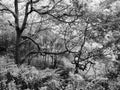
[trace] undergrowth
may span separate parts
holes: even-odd
[[[78,74],[74,74],[73,72],[68,69],[63,67],[64,68],[51,69],[47,68],[43,70],[39,70],[37,69],[33,66],[28,65],[24,64],[18,67],[17,65],[12,62],[6,62],[6,58],[5,57],[1,57],[0,64],[0,90],[120,90],[120,78],[119,74],[114,80],[108,78],[107,76],[109,75],[110,78],[110,72],[109,74],[105,74],[107,75],[105,78],[105,75],[102,77],[98,78],[94,78],[90,80],[86,81],[82,76]]]

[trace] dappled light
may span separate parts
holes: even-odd
[[[120,0],[0,0],[0,90],[120,90],[120,5]]]

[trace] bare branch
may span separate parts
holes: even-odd
[[[31,1],[27,2],[26,6],[24,19],[22,24],[21,31],[22,33],[25,28],[29,14],[33,12],[33,6],[29,12],[29,5],[32,4],[32,5],[40,1],[38,0],[33,1],[29,0]]]
[[[5,11],[9,12],[14,16],[12,17],[16,17],[14,12],[7,7],[3,4],[0,2],[0,4],[3,8],[4,9],[0,9],[0,11]]]
[[[10,26],[15,27],[12,23],[8,20],[8,22]]]
[[[27,36],[21,36],[21,38],[25,39],[29,39],[31,41],[37,46],[39,52],[41,49],[42,48],[40,48],[38,43],[37,43],[31,38]]]
[[[59,55],[64,54],[69,51],[67,50],[59,52],[51,52],[43,51],[35,52],[31,52],[27,55],[34,54],[35,54],[38,53],[36,54],[41,53],[45,55],[49,55],[53,54],[54,55]]]
[[[41,9],[35,9],[35,8],[32,10],[40,15],[48,15],[61,22],[66,23],[71,23],[75,22],[78,18],[79,17],[83,16],[83,13],[77,14],[64,13],[61,15],[59,15],[56,11],[57,15],[56,14],[52,14],[53,9],[59,4],[57,3],[59,3],[63,0],[60,0],[56,3],[55,4],[50,10],[45,11],[41,11]],[[65,17],[73,17],[75,19],[68,21],[67,21],[63,19]],[[62,9],[63,10],[58,11],[60,12],[68,8],[68,5],[67,7]]]
[[[77,17],[73,19],[75,20],[67,21],[60,19],[61,18],[66,16],[68,14],[64,14],[60,16],[56,16],[49,13],[47,14],[49,15],[61,22],[66,23],[73,23],[79,18]],[[68,15],[68,16],[72,16],[73,17],[72,15]]]
[[[28,56],[35,54],[48,55],[59,55],[64,54],[69,51],[66,50],[61,52],[49,52],[41,50],[42,51],[35,52],[37,51],[32,51],[26,54],[24,58],[23,58],[21,62],[23,62],[21,64],[25,61]]]
[[[87,33],[86,32],[88,28],[88,22],[85,28],[84,35],[83,42],[80,49],[78,53],[78,63],[81,57],[82,52],[86,39],[86,35]]]

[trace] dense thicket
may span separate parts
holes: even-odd
[[[10,0],[1,0],[0,3],[0,65],[0,90],[120,90],[120,84],[119,80],[120,76],[120,42],[119,44],[120,38],[120,22],[119,20],[120,16],[120,12],[119,8],[120,0],[99,0],[101,1],[93,0],[46,0]]]

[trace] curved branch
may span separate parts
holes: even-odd
[[[25,39],[29,39],[31,41],[37,46],[39,52],[41,49],[42,48],[40,48],[38,43],[37,43],[31,38],[27,36],[21,36],[21,38]]]
[[[21,64],[26,60],[26,58],[32,54],[32,55],[35,54],[48,55],[60,55],[65,53],[69,51],[66,50],[65,51],[59,52],[53,52],[41,51],[35,52],[37,51],[32,51],[26,54],[24,58],[22,59]]]
[[[0,4],[3,8],[4,9],[0,9],[0,11],[6,11],[10,12],[13,16],[15,18],[16,17],[15,13],[3,4],[0,2]]]

